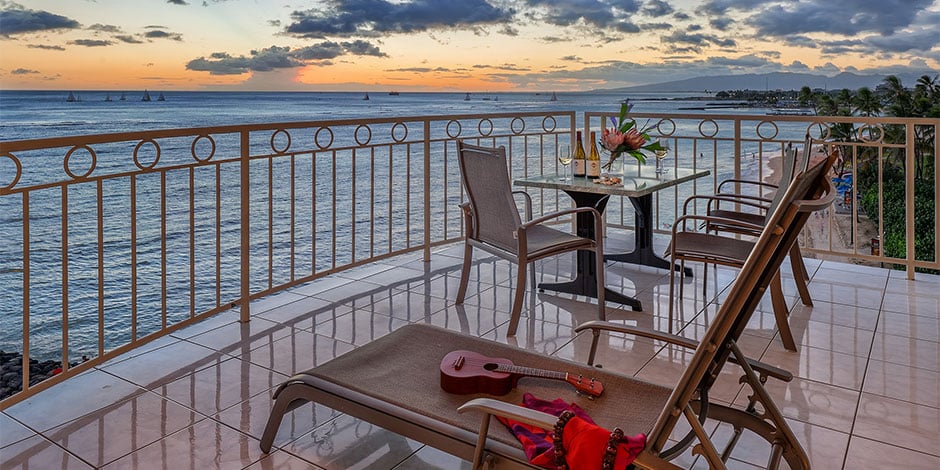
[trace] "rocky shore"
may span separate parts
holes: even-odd
[[[0,350],[0,399],[10,396],[22,390],[23,368],[22,354],[18,352],[7,352]],[[61,372],[61,362],[52,360],[41,361],[34,359],[30,359],[29,364],[29,371],[30,385],[34,385],[52,376]],[[77,363],[72,363],[71,366],[77,365]]]

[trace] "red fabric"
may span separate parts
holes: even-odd
[[[566,461],[571,470],[591,470],[600,469],[611,432],[599,426],[577,405],[567,403],[561,399],[549,401],[539,399],[526,392],[523,397],[522,406],[558,416],[567,409],[575,413],[575,417],[569,420],[563,432],[563,445],[566,451]],[[521,442],[528,459],[532,464],[551,469],[555,469],[552,430],[546,430],[505,418],[498,417]],[[615,469],[625,469],[646,446],[646,437],[643,433],[632,436],[625,436],[618,446],[618,451],[615,463]]]

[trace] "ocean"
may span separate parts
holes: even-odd
[[[166,101],[157,101],[158,90],[151,91],[151,102],[140,101],[144,91],[125,92],[127,99],[120,101],[121,91],[73,91],[75,101],[67,102],[68,91],[4,91],[0,92],[0,140],[6,141],[133,131],[229,125],[353,118],[528,112],[547,110],[576,112],[580,121],[584,111],[618,111],[621,99],[630,98],[638,113],[699,113],[709,97],[703,94],[683,93],[678,94],[560,93],[553,102],[551,93],[405,93],[371,92],[367,101],[364,93],[190,92],[163,92]],[[0,242],[0,319],[0,350],[17,350],[21,341],[22,295],[12,286],[22,282],[17,269],[21,255],[16,244]],[[70,300],[70,357],[95,354],[97,320],[91,316],[98,308],[95,294]],[[55,305],[40,305],[31,315],[31,350],[34,357],[44,359],[59,357],[61,312]],[[71,243],[84,243],[91,252],[70,263],[70,289],[83,287],[95,293],[94,229],[91,220],[70,215],[70,224],[77,234],[69,239]],[[34,301],[46,294],[51,298],[57,296],[57,260],[61,253],[53,242],[46,247],[38,236],[33,242],[31,265],[33,282],[45,281],[51,286],[47,293],[40,289],[33,293]],[[17,196],[4,197],[0,201],[0,240],[18,239],[22,229],[18,209],[20,202]],[[108,343],[123,344],[129,334],[116,318],[107,325],[117,333],[109,333]],[[108,265],[108,277],[113,282],[130,277],[127,265]],[[748,108],[721,108],[719,114],[764,114],[767,110]],[[126,238],[126,228],[118,227],[113,235],[105,233],[105,240]],[[54,234],[55,216],[33,223],[34,232],[48,222]],[[10,167],[0,160],[0,185],[10,181],[4,174]],[[115,203],[105,205],[112,210],[120,210],[127,202],[116,195]],[[142,294],[153,281],[141,273],[140,287]],[[108,309],[128,300],[121,298],[107,299]],[[141,265],[147,264],[145,246],[141,240]],[[167,240],[185,249],[188,240]],[[159,302],[155,295],[138,302]],[[180,311],[188,311],[187,301],[179,306]],[[141,233],[142,238],[158,236],[153,233]],[[41,207],[37,197],[33,207]],[[182,214],[189,209],[180,206]],[[61,167],[49,170],[61,172]]]

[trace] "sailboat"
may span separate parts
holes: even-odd
[[[362,99],[365,100],[370,100],[370,98],[367,92]]]
[[[552,92],[552,94],[550,100],[550,101],[554,101],[553,102],[558,100],[557,96],[555,92]]]
[[[146,89],[144,93],[144,94],[141,100],[141,101],[146,102],[152,101],[148,91]]]
[[[126,101],[126,93],[122,92],[122,93],[119,99],[121,101]]]
[[[158,96],[157,101],[166,101],[166,99],[163,93],[161,92]]]
[[[106,102],[110,102],[113,101],[111,97],[110,93],[107,93],[105,100]]]
[[[68,102],[76,102],[77,100],[73,93],[71,92],[70,91],[66,100]]]
[[[469,91],[468,93],[466,93],[464,100],[466,101],[470,101],[471,99]]]

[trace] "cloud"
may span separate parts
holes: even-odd
[[[57,45],[34,44],[27,45],[28,48],[31,48],[47,50],[64,51],[65,49],[64,47]]]
[[[384,0],[327,0],[324,7],[291,12],[292,21],[285,29],[286,34],[309,38],[322,38],[330,36],[369,36],[420,32],[436,29],[471,29],[479,26],[508,23],[511,18],[511,12],[499,9],[484,0],[425,0],[403,3]]]
[[[18,68],[13,70],[10,72],[12,75],[23,75],[33,74],[37,74],[41,73],[35,70],[34,70],[22,68]]]
[[[317,44],[296,49],[285,47],[274,46],[264,49],[251,51],[249,56],[240,56],[236,57],[224,52],[213,53],[208,58],[202,57],[190,61],[185,65],[188,70],[208,72],[212,75],[234,75],[252,72],[267,72],[279,69],[302,67],[306,65],[329,65],[325,61],[345,55],[387,57],[378,47],[366,41],[357,40],[348,42],[337,42],[327,41]]]
[[[190,4],[184,0],[167,0],[166,4],[167,3],[177,5],[185,6]]]
[[[674,12],[674,8],[668,3],[662,0],[649,0],[643,7],[641,11],[647,16],[658,17],[667,15]]]
[[[771,5],[753,12],[745,19],[746,23],[754,27],[759,36],[782,36],[805,33],[824,33],[846,35],[855,35],[866,32],[876,32],[887,36],[912,24],[919,13],[931,7],[935,0],[807,0],[805,1]]]
[[[69,41],[68,44],[89,47],[100,47],[109,46],[114,44],[113,42],[108,40],[86,39],[78,39],[73,41]]]
[[[115,35],[114,38],[122,42],[132,44],[141,44],[145,42],[141,40],[129,35]]]
[[[734,39],[723,39],[714,35],[695,32],[688,32],[677,30],[672,33],[661,37],[662,42],[670,45],[672,50],[676,52],[699,52],[704,46],[711,45],[727,48],[735,47],[737,44]]]
[[[69,18],[44,11],[29,10],[15,4],[7,4],[10,6],[4,5],[4,10],[0,10],[0,24],[2,28],[0,35],[9,36],[20,34],[63,29],[75,29],[80,28],[80,24],[76,21]]]
[[[157,29],[145,32],[144,37],[151,39],[169,39],[177,41],[182,41],[182,35],[175,33],[171,33],[160,29]]]
[[[100,24],[96,23],[88,27],[87,29],[92,31],[96,31],[110,33],[121,33],[122,31],[120,27],[113,25],[108,25]]]

